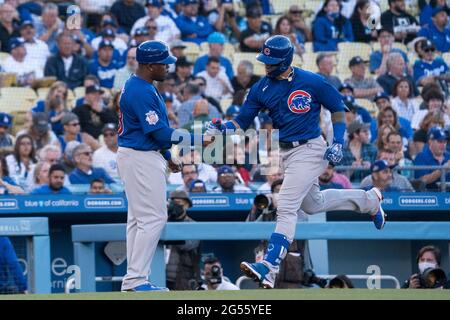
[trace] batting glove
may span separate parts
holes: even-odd
[[[328,160],[330,162],[334,165],[336,165],[340,163],[343,157],[342,146],[343,145],[338,143],[334,143],[329,147],[328,147],[325,153],[323,158],[324,160]]]
[[[213,118],[212,121],[208,122],[206,125],[206,132],[204,132],[208,135],[219,135],[225,133],[226,129],[225,125],[223,124],[221,119],[219,118]]]

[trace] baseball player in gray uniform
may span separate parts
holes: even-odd
[[[258,281],[263,288],[273,288],[275,279],[281,260],[285,257],[288,248],[294,237],[299,208],[308,214],[334,210],[350,210],[371,215],[377,229],[382,229],[385,223],[385,214],[381,207],[382,196],[380,190],[374,188],[368,191],[360,190],[331,190],[320,191],[318,179],[329,163],[338,164],[342,159],[342,146],[344,141],[345,123],[345,108],[340,93],[321,76],[292,66],[294,47],[287,37],[278,35],[268,38],[256,59],[265,64],[266,76],[253,85],[237,117],[230,121],[223,123],[214,119],[207,126],[207,134],[211,135],[239,129],[247,129],[261,109],[268,109],[275,128],[279,130],[279,141],[281,161],[285,177],[279,193],[276,230],[270,237],[267,251],[262,262],[254,263],[242,262],[240,266],[244,273]],[[334,139],[332,145],[328,146],[322,137],[319,124],[322,105],[332,113]]]

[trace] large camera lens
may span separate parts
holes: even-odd
[[[269,205],[269,201],[268,197],[262,194],[258,194],[254,199],[254,204],[256,207],[256,208],[261,210],[266,209]]]
[[[439,268],[428,268],[423,271],[423,272],[420,277],[420,284],[422,288],[438,288],[442,286],[447,282],[447,278],[445,272],[445,271]]]

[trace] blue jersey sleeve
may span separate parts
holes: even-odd
[[[317,86],[316,88],[318,101],[327,109],[332,113],[337,112],[345,112],[345,107],[341,95],[334,86],[333,86],[327,81],[321,77],[319,81],[317,81]]]
[[[258,90],[259,86],[255,84],[251,89],[240,111],[240,114],[234,119],[239,125],[241,129],[246,130],[250,126],[254,119],[258,114],[261,108],[261,105],[258,99],[258,92],[261,90]]]
[[[147,91],[142,94],[145,94],[145,98],[137,100],[133,105],[135,113],[139,119],[142,129],[145,134],[148,134],[152,132],[168,126],[163,120],[165,116],[164,111],[162,108],[165,108],[162,102],[157,95],[155,91]]]

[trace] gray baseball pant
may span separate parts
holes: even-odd
[[[166,180],[166,170],[167,162],[158,151],[141,151],[120,147],[118,151],[117,161],[119,174],[124,184],[128,205],[126,247],[127,245],[127,272],[122,283],[122,290],[128,290],[147,282],[150,274],[150,266],[162,231],[167,221]]]
[[[378,211],[379,203],[379,199],[374,191],[355,190],[339,190],[333,189],[321,191],[319,186],[318,179],[328,165],[328,160],[322,160],[327,147],[325,141],[322,137],[318,137],[305,144],[289,150],[283,149],[280,150],[281,164],[284,171],[284,180],[280,190],[278,202],[276,232],[285,235],[291,242],[294,237],[298,211],[300,209],[309,214],[335,210],[347,210],[374,215]]]

